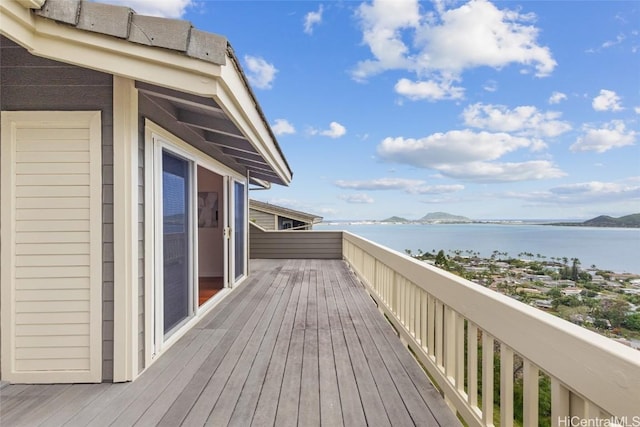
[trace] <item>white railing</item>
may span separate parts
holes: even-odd
[[[402,340],[408,344],[442,392],[447,404],[471,426],[491,426],[499,420],[500,426],[513,426],[515,412],[521,411],[523,426],[553,425],[561,427],[579,425],[640,426],[640,352],[602,336],[454,275],[352,234],[343,232],[343,256],[396,329]],[[551,408],[539,410],[539,402],[550,402]],[[494,384],[499,384],[499,398],[494,399]],[[514,396],[522,396],[522,402],[517,405]],[[551,397],[545,395],[550,387]]]

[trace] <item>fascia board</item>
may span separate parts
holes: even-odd
[[[218,91],[218,80],[221,66],[161,49],[153,48],[108,36],[79,30],[44,19],[35,19],[29,11],[15,2],[3,0],[0,4],[0,21],[2,21],[2,33],[26,48],[34,55],[161,86],[197,95],[213,97]]]
[[[273,167],[278,176],[287,184],[291,182],[292,177],[285,160],[281,155],[262,118],[255,106],[255,102],[239,73],[234,66],[233,61],[228,60],[226,65],[221,67],[221,76],[220,89],[215,99],[237,126],[248,138],[255,148]],[[254,142],[259,142],[256,146]]]
[[[45,0],[17,0],[23,7],[33,9],[40,9],[43,5],[45,2]]]

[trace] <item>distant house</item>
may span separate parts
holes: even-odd
[[[16,383],[70,383],[133,380],[154,363],[174,343],[249,275],[249,186],[288,185],[293,175],[226,37],[197,30],[187,21],[139,15],[126,7],[76,0],[0,0],[0,105],[1,109],[0,176],[1,380]]]
[[[576,296],[581,294],[582,290],[581,288],[573,287],[567,287],[561,291],[563,295],[568,296]]]
[[[249,203],[249,215],[251,223],[257,225],[267,231],[280,230],[311,230],[314,224],[321,222],[323,218],[315,215],[283,207],[251,199]]]

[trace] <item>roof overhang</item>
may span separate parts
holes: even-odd
[[[251,209],[275,215],[282,216],[302,222],[310,224],[316,224],[322,222],[323,218],[312,214],[295,210],[272,204],[259,201],[254,199],[250,199],[249,204],[250,209]]]
[[[42,0],[0,0],[0,33],[26,48],[34,55],[135,80],[139,89],[153,92],[153,96],[171,97],[181,111],[179,121],[195,128],[205,135],[215,135],[213,143],[221,146],[224,153],[235,161],[242,172],[246,171],[254,183],[268,182],[288,185],[292,178],[292,172],[275,138],[231,48],[223,37],[201,32],[197,33],[208,49],[196,53],[209,59],[204,60],[175,51],[133,42],[126,39],[98,32],[87,31],[46,18],[47,5],[37,14],[30,9],[42,6]],[[116,6],[107,7],[127,9]]]

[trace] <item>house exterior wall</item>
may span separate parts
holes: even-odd
[[[113,187],[113,79],[111,75],[81,68],[31,55],[28,51],[6,38],[0,35],[0,110],[5,111],[76,111],[80,110],[101,111],[102,157],[103,229],[103,274],[102,335],[103,361],[102,366],[103,380],[108,381],[113,379]]]
[[[253,259],[342,259],[342,231],[263,231],[254,226],[250,226],[250,245],[249,256]]]
[[[275,230],[275,225],[276,221],[275,216],[276,215],[252,209],[250,209],[249,218],[250,222],[254,223],[267,230]]]

